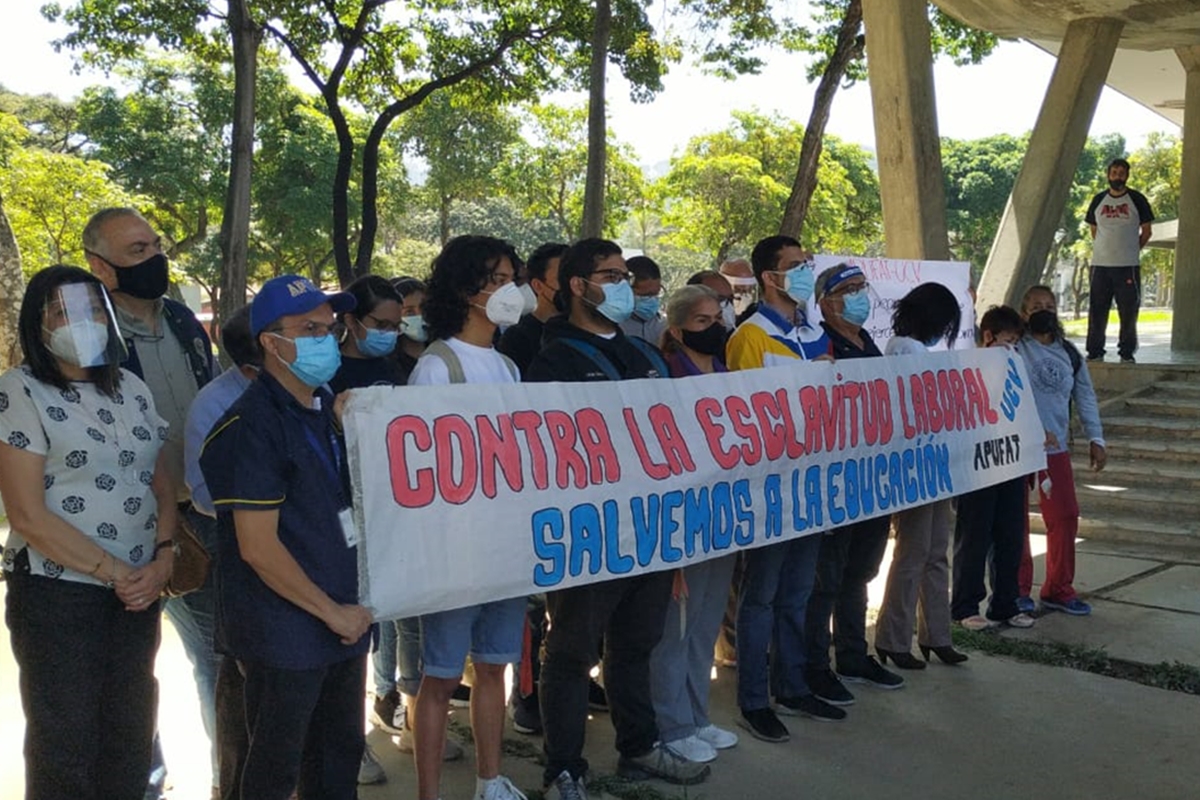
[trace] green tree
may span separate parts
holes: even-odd
[[[950,248],[954,258],[971,262],[974,279],[978,279],[985,265],[1028,144],[1028,136],[1000,135],[972,140],[942,139],[941,146]]]

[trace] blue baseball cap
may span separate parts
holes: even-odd
[[[329,303],[336,314],[352,311],[357,304],[353,294],[342,292],[326,294],[306,278],[296,275],[284,275],[265,282],[252,302],[250,313],[252,334],[257,337],[259,333],[282,317],[306,313],[325,303]]]

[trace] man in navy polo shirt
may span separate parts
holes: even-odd
[[[336,339],[331,332],[336,312],[352,311],[354,298],[344,293],[325,295],[307,280],[293,274],[268,281],[251,304],[251,330],[263,352],[263,372],[215,426],[201,452],[201,467],[219,518],[216,644],[225,657],[234,659],[243,678],[247,736],[242,746],[241,797],[259,800],[286,800],[295,790],[302,797],[352,800],[356,795],[356,781],[364,744],[365,662],[371,613],[357,602],[357,557],[345,449],[333,417],[333,397],[323,386],[341,365]],[[218,694],[229,688],[219,681]]]

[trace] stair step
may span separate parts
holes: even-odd
[[[1154,439],[1146,437],[1118,436],[1109,436],[1110,430],[1106,426],[1106,445],[1109,466],[1114,466],[1115,461],[1138,461],[1149,460],[1166,462],[1200,464],[1200,441],[1188,439]],[[1088,442],[1083,437],[1077,437],[1073,443],[1072,452],[1086,461],[1089,448]]]
[[[1128,542],[1185,548],[1189,551],[1200,551],[1200,523],[1195,521],[1187,522],[1149,520],[1134,516],[1093,516],[1080,516],[1078,537],[1099,541]],[[1045,533],[1045,527],[1040,514],[1033,511],[1029,516],[1031,533]]]
[[[1175,397],[1191,399],[1200,399],[1200,382],[1184,381],[1168,381],[1159,381],[1153,385],[1153,396],[1160,397]]]
[[[1200,441],[1200,426],[1193,420],[1159,417],[1115,415],[1103,418],[1102,422],[1106,435],[1146,438],[1157,438],[1167,440],[1187,440]]]
[[[1200,402],[1196,402],[1200,397],[1192,398],[1177,398],[1153,396],[1128,398],[1125,402],[1125,413],[1171,418],[1179,418],[1191,420],[1200,420]]]
[[[1108,513],[1142,515],[1151,519],[1172,518],[1200,519],[1200,494],[1187,489],[1175,490],[1160,487],[1122,486],[1117,482],[1111,482],[1102,473],[1076,477],[1076,494],[1081,512],[1094,516],[1101,516],[1101,509]]]
[[[1111,452],[1105,468],[1100,474],[1092,472],[1088,461],[1083,458],[1074,458],[1072,464],[1077,484],[1086,483],[1147,488],[1189,492],[1200,489],[1200,464],[1190,464],[1172,461],[1160,461],[1147,459],[1127,461],[1113,458]]]

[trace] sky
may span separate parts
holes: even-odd
[[[773,52],[762,74],[725,82],[686,64],[675,64],[664,80],[664,89],[651,103],[635,104],[629,100],[628,87],[612,67],[608,87],[610,127],[619,140],[632,144],[643,166],[659,165],[681,151],[690,137],[726,128],[733,110],[756,110],[806,122],[811,106],[814,86],[804,81],[805,57]],[[939,133],[947,138],[972,139],[1001,133],[1020,134],[1032,129],[1055,62],[1051,56],[1024,42],[1004,42],[980,65],[957,67],[944,58],[935,64]],[[37,11],[44,0],[8,0],[0,33],[0,83],[10,90],[25,93],[51,93],[64,98],[73,97],[88,85],[106,81],[99,73],[75,74],[70,53],[56,53],[50,43],[66,30],[45,21]],[[1106,87],[1092,123],[1091,134],[1123,133],[1132,151],[1153,131],[1179,132],[1173,123]],[[826,132],[874,150],[874,136],[869,89],[865,83],[838,91]],[[584,95],[555,95],[554,102],[585,102]]]

